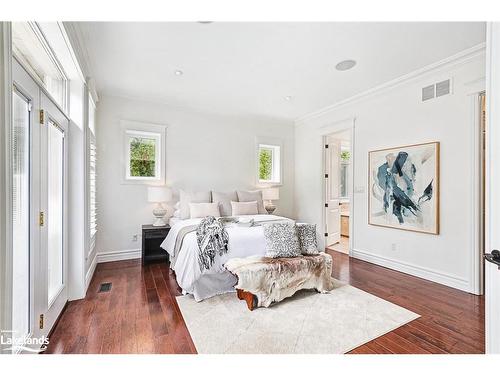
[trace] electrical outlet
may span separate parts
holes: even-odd
[[[396,251],[397,249],[396,243],[392,243],[391,245],[391,249],[392,251]]]
[[[135,233],[132,237],[132,241],[134,241],[134,242],[138,241],[138,235],[136,234]]]

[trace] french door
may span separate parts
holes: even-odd
[[[12,202],[13,276],[13,300],[12,321],[13,335],[18,338],[30,336],[38,338],[49,333],[67,300],[67,141],[68,119],[16,60],[13,60],[13,84],[12,163],[11,174],[13,191]]]

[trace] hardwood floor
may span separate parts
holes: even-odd
[[[97,268],[85,299],[70,302],[50,338],[50,343],[45,353],[158,353],[195,354],[196,350],[174,298],[181,293],[174,276],[165,263],[142,266],[140,260],[124,261],[98,264]],[[102,282],[112,282],[112,288],[110,292],[97,293]]]
[[[336,251],[341,253],[348,254],[349,254],[349,237],[343,236],[341,236],[339,242],[335,244],[328,246],[327,249],[328,250]]]
[[[153,264],[142,267],[139,260],[132,260],[99,264],[85,299],[69,303],[51,337],[47,353],[197,353],[175,300],[180,291],[173,274],[166,264]],[[418,313],[422,317],[349,352],[354,354],[395,353],[484,353],[484,298],[480,297],[355,259],[334,251],[327,250],[334,258],[333,276],[354,286]],[[111,292],[98,293],[99,285],[104,282],[113,282]]]

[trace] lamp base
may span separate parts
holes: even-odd
[[[166,224],[164,220],[162,219],[164,218],[157,218],[155,222],[151,225],[155,227],[166,226]]]
[[[160,203],[154,208],[153,213],[153,214],[156,218],[156,220],[152,225],[156,227],[157,226],[165,226],[166,224],[164,220],[163,219],[167,212],[167,211]]]
[[[268,214],[272,214],[276,209],[276,206],[272,204],[267,204],[265,207],[265,208],[268,213]]]

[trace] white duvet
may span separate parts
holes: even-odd
[[[171,268],[175,271],[178,285],[182,288],[183,292],[193,294],[195,299],[199,301],[215,295],[233,291],[237,280],[223,266],[227,260],[234,258],[245,257],[257,255],[264,256],[266,248],[263,229],[261,225],[249,227],[244,227],[237,224],[228,224],[226,228],[229,238],[228,253],[217,257],[213,267],[209,270],[200,270],[198,259],[199,248],[197,242],[195,231],[186,234],[178,251],[175,254],[175,244],[180,231],[185,227],[199,224],[202,218],[182,220],[173,225],[168,235],[160,246],[169,253]],[[287,218],[273,215],[247,215],[239,217],[246,220],[253,219],[257,223],[261,222],[288,220]]]

